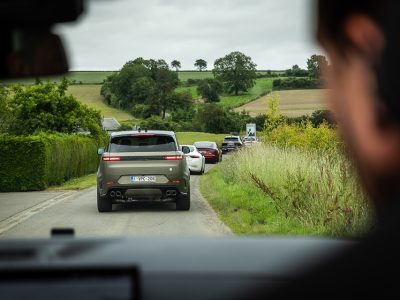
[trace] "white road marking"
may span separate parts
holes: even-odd
[[[62,194],[50,199],[46,200],[27,209],[15,214],[0,222],[0,234],[1,234],[11,229],[21,223],[25,221],[33,216],[58,203],[65,200],[70,198],[75,195],[76,192],[66,192]]]

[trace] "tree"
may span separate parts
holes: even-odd
[[[256,64],[252,63],[251,57],[247,56],[240,52],[232,52],[224,57],[217,59],[214,63],[214,67],[213,71],[214,77],[224,83],[228,92],[238,95],[240,91],[247,92],[247,90],[255,85],[255,80],[257,76],[256,71]]]
[[[9,129],[9,133],[19,135],[27,135],[32,134],[38,131],[48,131],[66,133],[75,133],[81,130],[87,130],[94,134],[99,134],[101,131],[101,117],[100,112],[85,105],[80,103],[74,96],[66,94],[68,85],[66,79],[59,83],[38,83],[32,86],[14,86],[12,89],[12,97],[9,101],[9,105],[14,117],[14,121]]]
[[[213,133],[218,133],[229,132],[232,127],[232,122],[230,118],[228,113],[220,106],[213,103],[209,104],[205,104],[199,109],[198,116],[199,121],[202,126],[203,131]]]
[[[200,72],[206,69],[207,67],[207,62],[205,60],[201,59],[197,59],[195,62],[194,66],[197,67]]]
[[[307,60],[307,66],[310,78],[311,77],[316,78],[320,78],[322,73],[322,70],[326,68],[328,65],[328,63],[326,57],[322,55],[318,55],[314,54]]]
[[[178,86],[179,80],[177,74],[168,70],[164,69],[160,69],[157,74],[154,95],[154,99],[161,109],[162,114],[162,118],[165,119],[167,109],[173,106],[171,98],[173,94],[174,89]]]
[[[179,61],[175,60],[174,59],[171,63],[171,67],[176,69],[177,73],[178,71],[181,67],[181,63]]]
[[[147,60],[140,57],[134,60],[127,62],[119,72],[108,77],[103,84],[101,92],[107,103],[115,107],[125,109],[130,111],[136,115],[161,115],[164,119],[168,109],[172,107],[170,99],[174,90],[178,85],[179,81],[177,73],[170,70],[168,65],[163,59],[155,60],[153,59]]]
[[[199,82],[197,89],[198,93],[207,101],[204,101],[209,103],[213,102],[219,102],[219,96],[223,91],[223,86],[220,81],[213,79],[204,79]]]

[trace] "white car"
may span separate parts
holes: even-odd
[[[259,144],[258,138],[257,140],[255,137],[246,136],[248,137],[243,138],[243,142],[244,146],[251,146],[257,144]]]
[[[205,158],[198,150],[194,145],[181,145],[181,151],[185,154],[186,158],[189,168],[192,173],[203,174],[205,170]]]

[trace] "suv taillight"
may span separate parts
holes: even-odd
[[[170,156],[166,156],[165,155],[164,160],[183,160],[183,156],[181,155],[171,155]]]
[[[103,159],[103,161],[120,161],[121,159],[121,157],[115,156],[105,156],[101,159]]]

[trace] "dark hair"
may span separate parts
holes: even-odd
[[[385,47],[379,65],[375,66],[376,70],[378,84],[379,94],[386,111],[385,117],[400,123],[400,1],[392,0],[318,0],[317,33],[317,37],[319,41],[328,40],[336,46],[339,51],[353,46],[344,33],[344,23],[351,15],[358,14],[364,14],[373,20],[381,29],[385,37]]]

